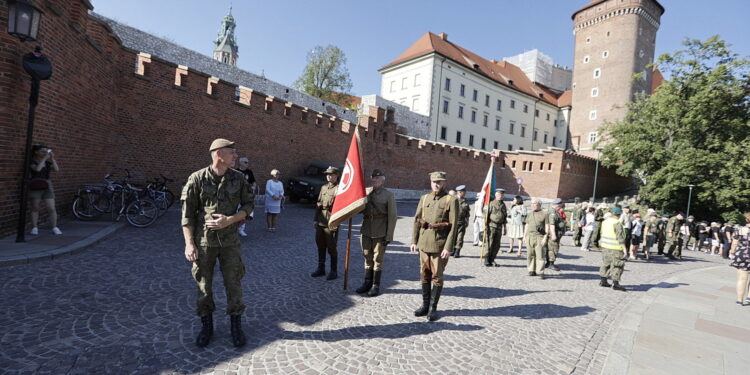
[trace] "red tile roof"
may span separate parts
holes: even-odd
[[[585,10],[605,2],[609,0],[593,0],[588,3],[583,7],[578,10],[572,14],[571,19],[574,19],[577,14]],[[661,10],[662,15],[665,11],[665,9],[658,1],[654,0],[653,0],[656,5],[661,9]]]
[[[653,68],[652,82],[651,87],[650,93],[653,94],[659,86],[663,83],[664,79],[663,75],[661,73],[658,69],[659,68]]]
[[[437,53],[486,77],[502,85],[540,99],[548,103],[559,107],[558,100],[560,95],[543,85],[532,82],[520,68],[505,61],[488,60],[447,40],[447,36],[443,34],[438,35],[428,32],[423,35],[392,62],[379,69],[380,71],[410,60],[433,53]]]
[[[558,99],[558,106],[561,107],[571,106],[572,102],[572,91],[570,90],[566,90],[568,91],[563,92]]]

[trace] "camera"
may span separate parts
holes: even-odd
[[[544,225],[537,225],[536,230],[539,234],[544,235],[546,234],[546,231]]]

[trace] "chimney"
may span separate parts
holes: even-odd
[[[437,35],[441,38],[441,39],[446,41],[448,40],[448,36],[446,32],[445,34],[444,32]]]

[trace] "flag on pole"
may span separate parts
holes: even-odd
[[[346,161],[340,180],[329,222],[329,227],[333,228],[337,227],[343,222],[365,209],[367,193],[366,192],[362,163],[359,132],[357,127],[355,131],[351,142]]]
[[[485,180],[480,191],[478,195],[478,200],[482,202],[481,209],[484,209],[494,197],[494,192],[496,188],[495,173],[495,162],[496,156],[493,155],[491,158],[491,164],[486,176]]]

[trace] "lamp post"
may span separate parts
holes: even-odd
[[[33,135],[33,129],[36,105],[38,104],[40,81],[50,79],[52,72],[51,62],[42,54],[42,48],[38,45],[33,52],[25,54],[22,59],[23,68],[29,75],[31,79],[31,87],[29,99],[29,110],[24,160],[20,191],[20,203],[16,242],[25,242],[25,236],[27,196],[27,190],[29,175],[29,165],[31,158],[31,150]],[[27,0],[8,0],[8,33],[18,38],[23,42],[36,40],[41,19],[42,11]]]
[[[693,187],[696,185],[690,184],[686,186],[689,187],[689,194],[687,208],[686,213],[686,217],[689,216],[690,212],[690,210],[691,200]]]
[[[592,203],[595,203],[596,195],[596,191],[598,176],[598,170],[599,164],[600,154],[603,148],[602,147],[598,147],[596,148],[597,154],[596,163],[594,180],[592,196]]]

